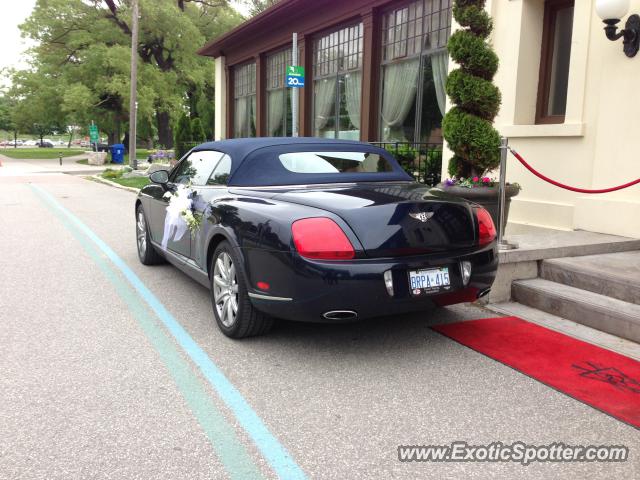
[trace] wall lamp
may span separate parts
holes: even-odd
[[[625,25],[625,29],[618,31],[617,25],[624,16],[628,13],[630,5],[630,0],[596,0],[596,12],[606,25],[604,29],[607,39],[615,41],[623,37],[623,50],[627,57],[633,57],[637,54],[640,47],[640,16],[636,14],[629,16]]]

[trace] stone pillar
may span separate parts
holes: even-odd
[[[226,56],[215,57],[215,113],[214,117],[215,125],[215,140],[220,140],[226,138],[227,127],[226,123],[227,119],[227,93]]]

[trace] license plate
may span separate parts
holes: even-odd
[[[450,279],[448,267],[440,267],[442,268],[433,269],[409,271],[409,283],[410,289],[413,295],[419,295],[423,293],[433,293],[450,289]]]

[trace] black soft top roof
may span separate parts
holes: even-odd
[[[213,150],[228,154],[233,162],[228,183],[229,186],[262,186],[342,182],[412,180],[410,176],[398,165],[396,161],[386,150],[364,142],[310,137],[260,137],[252,138],[231,139],[205,143],[195,147],[192,151]],[[280,154],[302,151],[335,151],[375,153],[384,157],[392,167],[392,171],[375,173],[324,173],[314,174],[289,172],[278,159]]]

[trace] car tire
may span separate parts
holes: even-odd
[[[136,207],[136,242],[139,260],[143,265],[154,265],[164,263],[164,259],[156,250],[152,244],[147,221],[142,205],[141,204]]]
[[[246,283],[238,258],[234,250],[227,241],[223,241],[217,247],[213,254],[209,272],[210,276],[211,297],[214,316],[219,328],[226,336],[236,339],[266,334],[271,328],[273,324],[273,319],[267,315],[255,309],[250,300]]]

